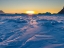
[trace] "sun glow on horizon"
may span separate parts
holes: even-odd
[[[26,14],[35,14],[35,11],[26,11]]]

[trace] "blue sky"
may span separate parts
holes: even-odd
[[[62,8],[64,5],[64,0],[0,0],[0,10],[2,10],[8,13],[9,12],[10,13],[12,13],[19,12],[17,13],[24,12],[27,10],[33,10],[37,12],[48,12],[55,13],[62,9]]]

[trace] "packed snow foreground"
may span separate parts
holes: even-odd
[[[25,17],[21,16],[0,16],[0,48],[64,48],[64,16],[32,16],[34,17],[24,16]]]

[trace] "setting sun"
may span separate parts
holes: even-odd
[[[26,14],[35,14],[35,11],[26,11]]]

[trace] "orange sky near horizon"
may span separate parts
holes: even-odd
[[[53,13],[57,13],[62,9],[52,9],[40,10],[24,10],[18,9],[20,10],[2,10],[6,13],[25,13],[27,11],[35,11],[36,15],[38,13],[44,13],[48,12]]]

